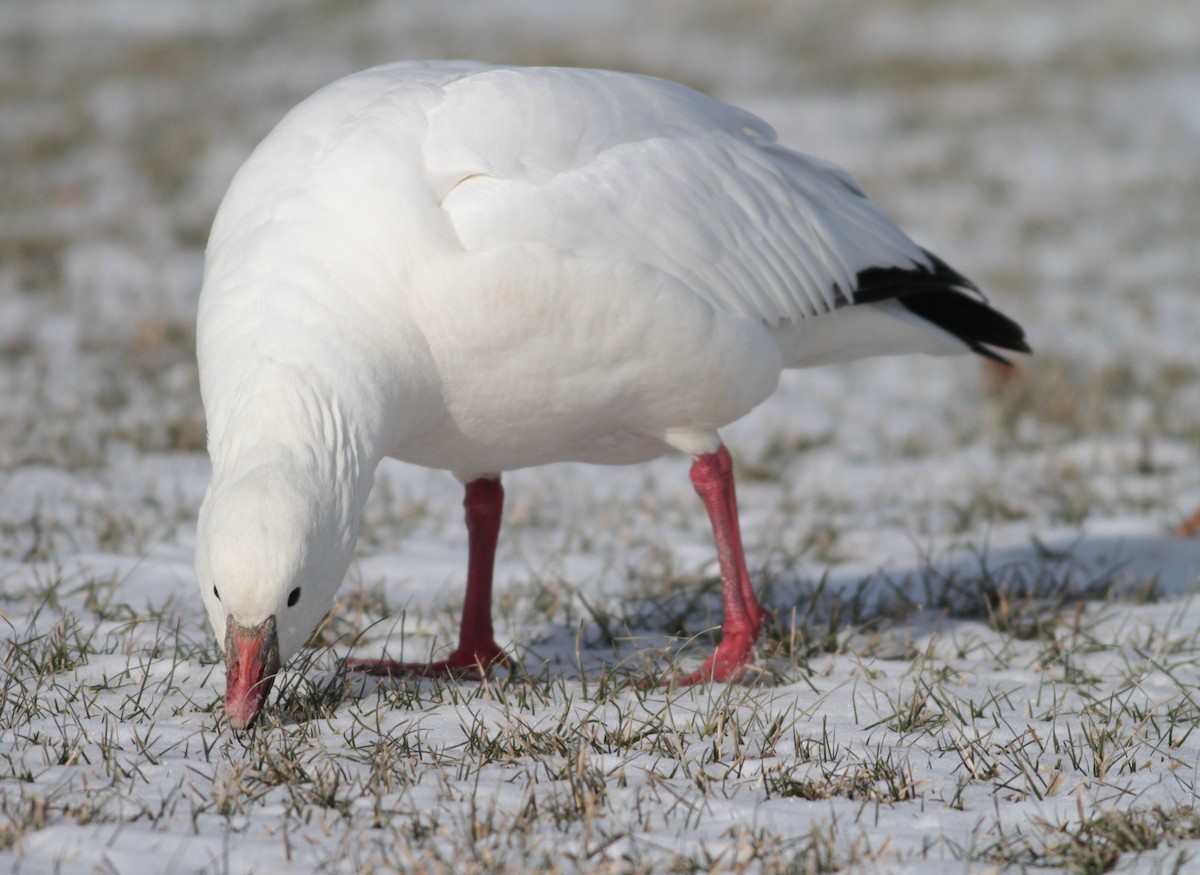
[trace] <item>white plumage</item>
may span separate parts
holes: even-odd
[[[496,481],[502,471],[566,460],[628,464],[677,448],[698,458],[692,474],[701,493],[718,480],[719,428],[745,414],[773,392],[782,369],[899,352],[945,353],[1026,348],[1019,327],[986,306],[968,282],[896,229],[844,170],[778,145],[771,127],[753,115],[664,80],[596,70],[516,68],[459,63],[396,63],[336,81],[295,108],[261,144],[234,179],[212,228],[196,336],[214,474],[201,513],[196,565],[214,630],[225,641],[230,672],[227,707],[235,726],[254,720],[280,663],[298,650],[331,605],[351,557],[360,513],[378,463],[384,456],[451,471],[468,485],[468,523],[473,525],[467,608],[490,596],[490,559],[479,519],[499,519],[499,498],[470,484]],[[747,614],[749,626],[725,634],[757,637],[761,612],[745,578],[729,476],[728,496],[710,500],[733,513],[733,536],[714,522],[726,583],[726,609]],[[465,618],[463,646],[438,671],[496,662],[489,616]],[[706,662],[707,677],[734,677],[750,657],[741,640]]]

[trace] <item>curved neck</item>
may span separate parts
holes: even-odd
[[[209,446],[212,457],[214,485],[232,483],[265,466],[286,471],[290,480],[315,503],[335,502],[340,516],[357,516],[373,479],[375,469],[386,451],[381,435],[387,430],[380,404],[372,399],[346,397],[306,366],[266,362],[238,393],[235,401],[222,410],[212,411],[209,420]]]

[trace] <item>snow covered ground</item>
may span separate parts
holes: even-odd
[[[1200,600],[1200,543],[1169,532],[1200,504],[1200,34],[1191,2],[903,2],[410,2],[307,0],[42,0],[8,4],[0,21],[0,864],[17,872],[704,871],[1200,871]],[[789,376],[776,397],[725,435],[737,458],[748,556],[776,618],[754,686],[641,690],[636,683],[676,659],[694,666],[719,618],[710,537],[681,458],[613,471],[573,465],[511,474],[499,566],[499,632],[526,672],[484,684],[361,682],[337,671],[344,655],[424,654],[454,634],[465,552],[457,486],[447,475],[391,465],[382,470],[339,608],[252,737],[233,736],[219,717],[223,675],[190,567],[197,508],[207,477],[191,328],[207,226],[235,168],[289,106],[341,73],[411,56],[607,66],[670,76],[757,111],[792,145],[846,165],[906,230],[972,278],[1027,328],[1037,353],[1009,380],[970,360],[881,360]]]

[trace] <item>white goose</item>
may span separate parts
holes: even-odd
[[[724,634],[714,653],[681,683],[735,680],[751,660],[764,618],[743,559],[730,458],[717,432],[771,395],[783,369],[896,353],[979,353],[1003,361],[994,349],[1028,351],[1020,326],[990,308],[972,284],[895,228],[844,170],[779,145],[766,122],[669,81],[606,71],[433,62],[382,66],[336,81],[296,107],[259,146],[234,179],[212,227],[198,317],[198,355],[213,471],[198,523],[197,568],[204,601],[227,662],[226,714],[234,728],[253,723],[282,664],[301,647],[331,606],[352,557],[360,515],[378,464],[386,456],[451,472],[464,483],[470,558],[459,646],[445,659],[428,665],[356,660],[351,667],[376,673],[484,671],[506,659],[491,630],[491,579],[503,497],[502,471],[566,460],[627,465],[678,450],[693,456],[691,477],[712,521],[723,584]]]

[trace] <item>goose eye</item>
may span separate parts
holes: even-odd
[[[219,592],[216,586],[214,584],[213,589],[213,593],[216,598],[217,598],[219,602],[221,599]]]
[[[288,607],[292,607],[299,601],[301,593],[301,589],[298,587],[291,591],[288,597],[287,603]]]

